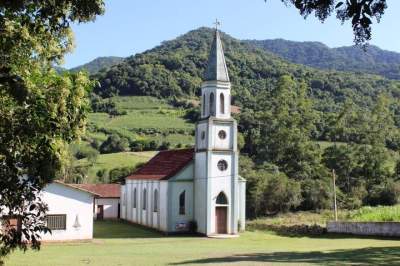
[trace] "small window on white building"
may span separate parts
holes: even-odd
[[[143,207],[142,205],[143,210],[146,210],[147,204],[147,192],[145,188],[143,191],[143,198],[142,203],[143,201]]]
[[[224,94],[222,93],[220,93],[220,113],[223,114],[225,113],[225,107]]]
[[[211,93],[210,96],[209,104],[210,116],[215,116],[215,112],[214,101],[215,101],[214,97],[214,93]]]
[[[185,191],[184,191],[180,194],[179,199],[179,214],[181,215],[185,215]]]
[[[153,210],[154,212],[158,212],[158,191],[156,188],[154,191],[154,201],[153,206],[154,206]]]
[[[220,130],[218,133],[218,137],[221,139],[225,139],[227,135],[225,131],[224,130]]]
[[[220,192],[216,199],[216,204],[221,205],[227,205],[228,203],[226,195],[222,192]]]
[[[134,188],[133,199],[133,208],[137,208],[137,190],[138,189]]]
[[[58,214],[56,215],[47,215],[46,218],[47,227],[51,230],[66,230],[66,214]]]
[[[224,160],[220,160],[219,162],[218,160],[217,166],[220,171],[225,171],[228,167],[228,163]]]
[[[206,97],[204,93],[203,95],[203,101],[202,106],[203,112],[203,116],[205,116],[205,111],[206,113],[205,109],[206,111],[206,101],[205,97]]]

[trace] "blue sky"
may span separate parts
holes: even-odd
[[[343,25],[333,17],[329,19],[323,24],[313,17],[304,20],[293,7],[287,7],[279,0],[216,0],[148,0],[144,1],[134,0],[106,0],[106,12],[94,22],[74,25],[73,29],[75,34],[75,50],[66,56],[64,67],[70,68],[87,62],[99,56],[127,56],[150,49],[165,40],[170,40],[191,30],[203,26],[211,26],[217,17],[221,22],[221,30],[238,39],[271,39],[280,38],[298,41],[319,41],[333,47],[352,45],[353,39],[351,27],[348,23]],[[400,52],[400,34],[398,33],[399,21],[396,17],[395,10],[400,10],[400,0],[388,0],[388,8],[380,24],[373,24],[373,39],[371,43],[385,49]]]

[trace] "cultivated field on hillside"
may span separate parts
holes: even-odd
[[[194,125],[183,118],[186,112],[182,109],[176,108],[168,104],[164,101],[153,97],[145,96],[118,96],[112,98],[119,110],[128,112],[126,115],[112,116],[106,113],[90,113],[88,117],[89,123],[88,137],[104,141],[106,135],[115,132],[121,135],[134,139],[143,138],[151,140],[156,140],[160,142],[167,141],[173,146],[179,143],[183,145],[192,144],[194,140],[193,133]]]
[[[148,151],[146,152],[125,152],[106,154],[100,154],[97,158],[96,162],[92,165],[89,164],[86,158],[78,161],[79,165],[88,166],[88,183],[95,182],[97,178],[96,173],[100,170],[104,170],[108,171],[114,168],[119,167],[119,168],[124,167],[134,167],[142,163],[146,162],[157,153],[152,151]]]

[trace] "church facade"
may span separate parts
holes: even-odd
[[[208,236],[218,234],[236,234],[245,228],[245,180],[238,175],[237,125],[230,112],[231,85],[219,33],[216,29],[202,86],[201,106],[201,118],[196,124],[195,138],[196,142],[194,149],[185,149],[165,151],[161,151],[146,164],[126,178],[125,185],[121,186],[121,218],[136,223],[151,227],[168,233],[181,232],[192,230]]]

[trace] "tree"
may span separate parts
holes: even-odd
[[[280,0],[286,4],[291,4],[300,11],[301,15],[306,18],[313,13],[319,20],[324,21],[336,11],[336,17],[343,23],[346,21],[351,20],[354,36],[354,42],[357,44],[366,44],[371,39],[372,31],[371,25],[373,24],[372,19],[376,19],[378,24],[387,7],[386,0],[348,0],[344,1],[340,0]]]
[[[27,249],[27,242],[22,239],[29,240],[32,248],[40,248],[39,233],[47,231],[45,224],[45,216],[46,206],[37,195],[45,185],[55,178],[62,165],[68,143],[78,138],[84,129],[88,103],[86,96],[94,84],[82,73],[58,75],[51,66],[60,61],[65,53],[72,48],[70,22],[88,22],[103,12],[103,0],[77,1],[70,0],[46,1],[23,0],[25,1],[1,1],[0,6],[0,155],[0,214],[17,217],[22,223],[22,230],[18,231],[14,228],[0,233],[0,258],[17,248]],[[8,221],[2,221],[7,225]]]
[[[290,177],[298,179],[315,178],[321,174],[320,170],[320,151],[317,145],[311,141],[311,136],[316,118],[316,114],[312,108],[312,103],[310,99],[307,95],[307,87],[303,82],[297,83],[291,76],[282,76],[279,80],[277,86],[272,91],[268,92],[261,96],[258,102],[258,109],[254,116],[252,122],[257,124],[250,127],[256,129],[245,132],[248,141],[252,142],[253,150],[258,161],[266,161],[275,164],[286,174]]]
[[[101,144],[100,148],[100,152],[104,154],[107,153],[111,153],[127,151],[129,148],[129,140],[116,134],[114,134],[110,136]]]

